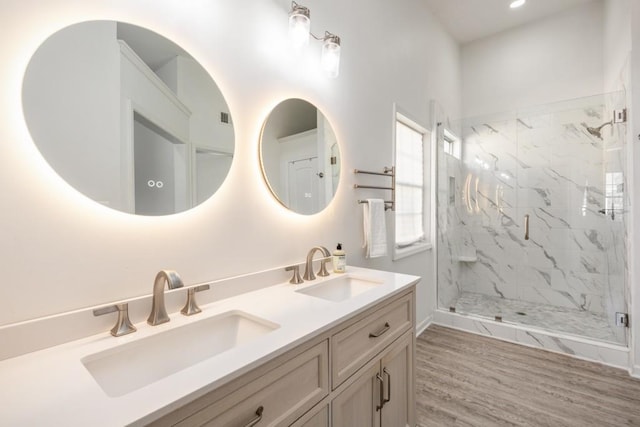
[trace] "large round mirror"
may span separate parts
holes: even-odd
[[[121,211],[143,215],[166,215],[183,211],[199,204],[215,193],[225,178],[231,165],[234,148],[234,132],[227,105],[219,89],[206,70],[191,56],[173,42],[154,32],[133,25],[110,21],[89,21],[67,27],[50,36],[36,51],[28,64],[23,83],[23,108],[28,128],[40,152],[61,177],[83,194],[102,204]]]
[[[287,99],[276,106],[269,115],[263,126],[260,142],[260,155],[263,175],[272,193],[282,205],[300,214],[314,214],[324,209],[334,197],[340,177],[340,153],[335,133],[325,116],[312,104],[302,99]]]

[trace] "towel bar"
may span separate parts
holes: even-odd
[[[354,184],[354,188],[386,190],[391,191],[391,201],[384,201],[385,205],[385,210],[395,210],[395,167],[384,167],[382,172],[368,171],[364,170],[354,169],[354,174],[365,174],[390,177],[392,179],[391,186],[378,186],[368,185]],[[358,200],[358,203],[366,203],[366,200]]]
[[[384,202],[385,204],[385,210],[393,210],[393,203],[394,202],[385,200]],[[369,202],[366,200],[358,200],[359,205],[360,204],[363,204]]]

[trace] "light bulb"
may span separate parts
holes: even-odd
[[[321,61],[323,69],[329,78],[335,78],[339,75],[340,55],[340,38],[332,34],[326,33],[322,49],[322,54]]]
[[[298,49],[308,44],[310,31],[310,12],[308,8],[298,5],[294,1],[292,4],[292,9],[289,15],[289,37],[292,45]]]

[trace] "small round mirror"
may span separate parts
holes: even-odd
[[[36,50],[27,67],[23,83],[23,107],[26,121],[34,142],[47,161],[60,176],[79,191],[96,201],[117,210],[142,215],[167,215],[187,210],[209,198],[223,182],[231,165],[234,148],[234,131],[225,99],[207,71],[185,50],[159,34],[137,26],[113,21],[90,21],[72,25],[53,34]]]
[[[260,141],[260,157],[263,176],[273,194],[281,204],[295,212],[308,215],[318,213],[330,203],[336,192],[340,176],[340,155],[336,136],[329,122],[319,109],[309,102],[299,99],[287,99],[276,106],[270,113],[263,126]]]

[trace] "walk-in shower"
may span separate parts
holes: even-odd
[[[442,310],[617,344],[626,344],[626,329],[615,324],[626,310],[628,200],[627,195],[626,124],[613,119],[613,112],[624,109],[625,93],[610,93],[546,105],[499,115],[464,119],[448,130],[459,137],[460,150],[451,150],[450,142],[439,132],[437,167],[438,172],[437,215],[438,231],[437,262],[438,306]]]

